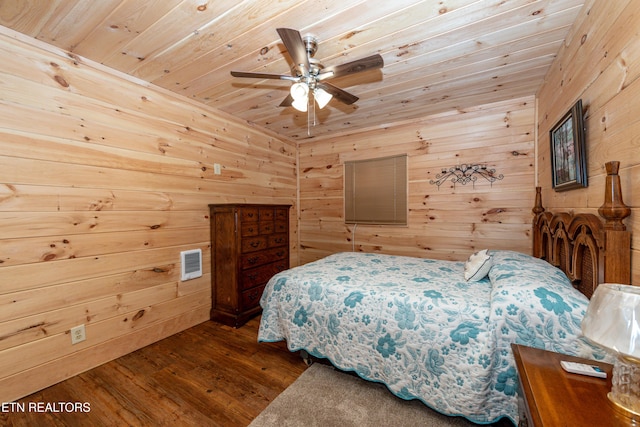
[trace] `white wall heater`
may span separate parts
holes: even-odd
[[[201,249],[194,249],[196,250],[181,251],[181,281],[184,281],[200,277],[202,276],[202,253]]]

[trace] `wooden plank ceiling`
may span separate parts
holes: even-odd
[[[285,136],[301,141],[391,124],[428,115],[536,93],[549,67],[586,0],[244,0],[2,0],[0,4],[0,24],[20,32],[229,113]],[[263,80],[230,77],[230,70],[290,74],[292,66],[290,57],[276,31],[280,27],[298,29],[302,35],[312,34],[320,41],[315,57],[326,67],[343,63],[378,53],[384,58],[384,68],[333,79],[329,82],[361,98],[355,104],[345,105],[334,99],[324,109],[301,113],[291,107],[278,107],[288,93],[291,82],[283,80]]]

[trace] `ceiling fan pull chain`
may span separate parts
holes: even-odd
[[[309,108],[309,97],[307,100],[308,104],[307,113],[307,134],[309,138],[311,135],[310,129],[311,115],[311,108]],[[315,108],[314,106],[313,108]]]
[[[310,101],[309,101],[313,106],[313,121],[312,125],[315,127],[317,122],[316,109],[315,95],[312,99],[310,96]]]
[[[308,97],[308,106],[307,129],[307,136],[311,138],[311,134],[310,130],[312,126],[315,126],[315,104],[314,99],[312,99],[315,88],[315,81],[313,84],[313,89],[309,90]],[[312,60],[311,59],[316,50],[317,46],[314,39],[310,37],[306,37],[303,41],[305,44],[307,54],[307,58],[309,62],[311,71]],[[312,119],[314,121],[311,123]]]

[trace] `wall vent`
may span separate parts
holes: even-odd
[[[202,252],[200,248],[195,250],[183,251],[179,254],[181,254],[181,280],[184,281],[196,278],[202,276]]]

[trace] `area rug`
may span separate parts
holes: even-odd
[[[386,426],[465,427],[478,425],[459,417],[449,417],[432,410],[417,400],[406,401],[395,396],[382,384],[365,381],[354,375],[342,372],[332,367],[319,363],[314,363],[293,383],[282,393],[251,423],[249,427],[295,427],[370,426]]]

